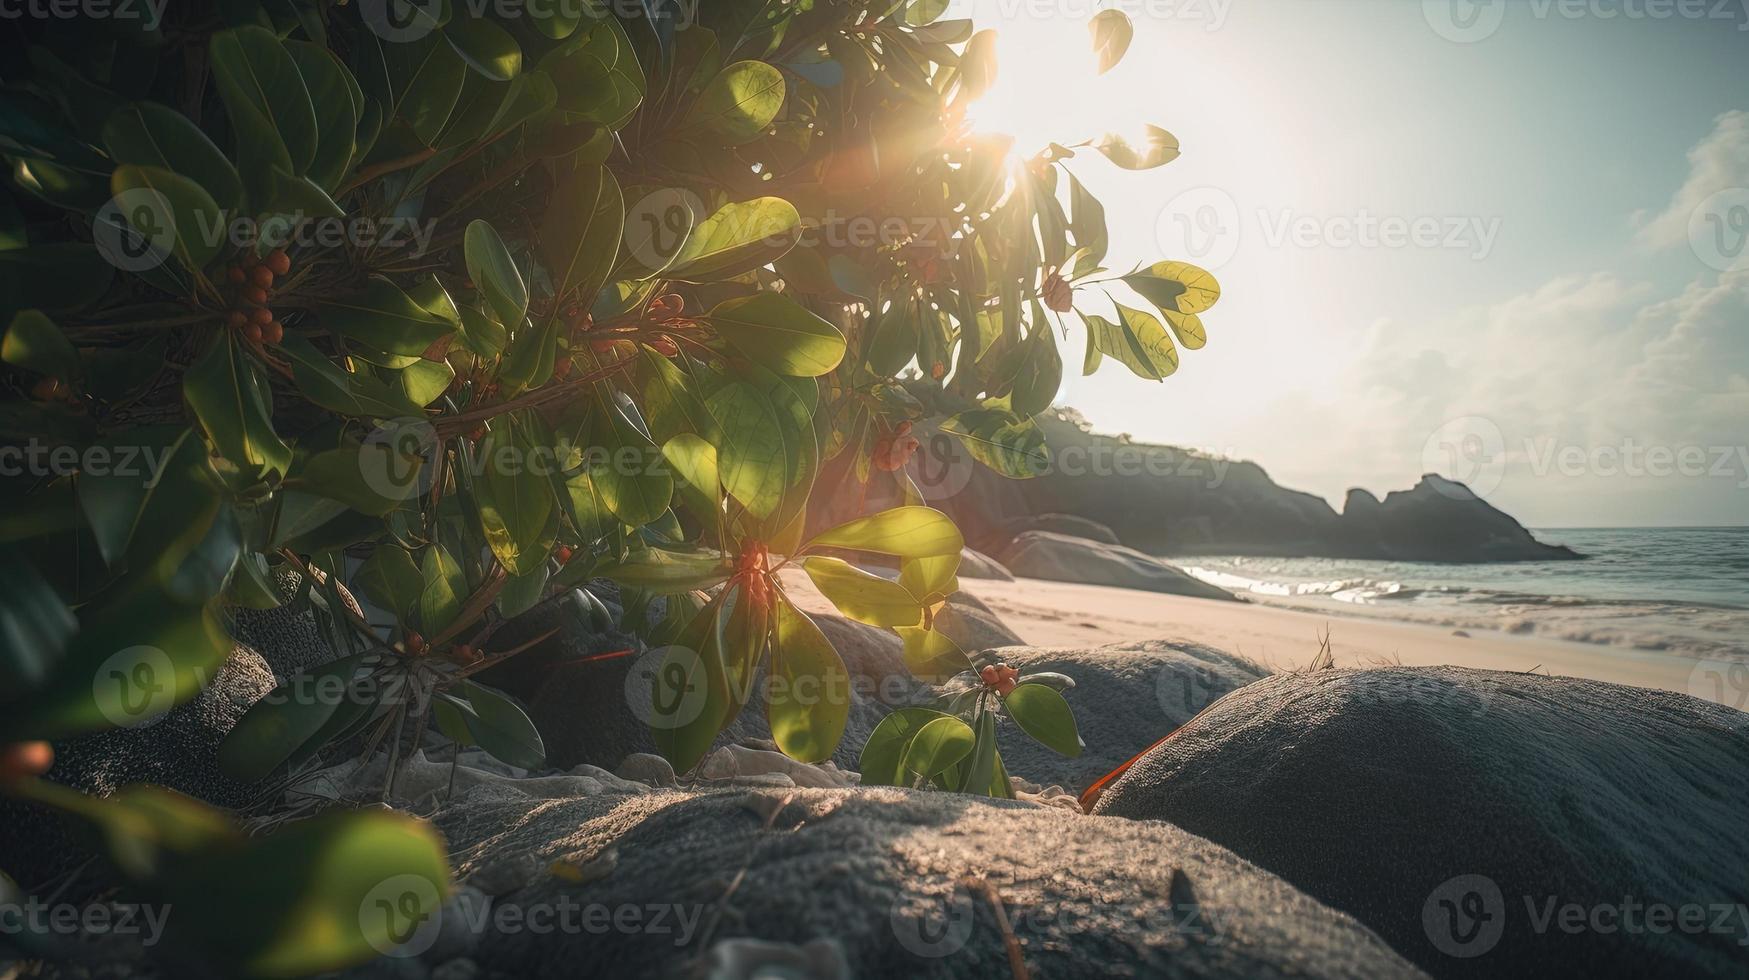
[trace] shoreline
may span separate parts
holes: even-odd
[[[1459,636],[1451,629],[1361,615],[1321,614],[1248,601],[1238,603],[1036,579],[997,580],[965,579],[961,588],[988,604],[1028,644],[1043,647],[1086,647],[1160,639],[1189,641],[1246,656],[1275,671],[1304,667],[1318,654],[1319,634],[1328,629],[1337,667],[1453,665],[1496,670],[1541,672],[1672,691],[1720,701],[1706,674],[1709,661],[1678,655],[1479,629]]]

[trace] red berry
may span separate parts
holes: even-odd
[[[285,275],[290,271],[291,261],[284,249],[278,249],[269,255],[266,261],[266,266],[276,275]]]
[[[408,653],[416,656],[422,654],[425,650],[425,639],[417,632],[409,631],[406,636],[405,643],[405,647]]]
[[[271,268],[265,265],[260,265],[251,270],[249,274],[249,279],[252,284],[264,289],[273,286],[275,275]]]
[[[556,551],[556,555],[561,564],[569,563],[574,555],[573,549],[569,546],[560,546]]]
[[[232,265],[227,270],[227,280],[233,284],[242,284],[245,279],[245,272],[240,266]]]
[[[674,357],[679,355],[678,345],[669,337],[656,337],[649,342],[649,346],[657,353],[665,357]]]
[[[252,268],[261,262],[259,258],[253,251],[248,251],[243,254],[241,258],[241,263],[244,268]]]
[[[233,329],[242,329],[249,321],[247,314],[240,310],[232,310],[227,314],[226,321],[229,326]]]
[[[47,772],[53,764],[54,752],[51,744],[41,741],[32,741],[0,746],[0,784],[40,775]]]
[[[277,320],[271,320],[262,330],[264,340],[270,344],[278,344],[283,340],[284,332],[283,324]]]
[[[51,401],[59,394],[60,384],[58,379],[46,377],[39,380],[33,387],[31,391],[32,397],[39,401]]]
[[[244,300],[248,303],[255,306],[264,306],[267,302],[268,298],[266,290],[255,286],[245,287],[241,294]]]
[[[912,423],[908,419],[898,423],[894,431],[901,436],[909,435],[913,427]]]
[[[264,338],[264,329],[261,325],[251,322],[243,330],[244,335],[250,342],[260,344]]]
[[[254,324],[265,327],[269,323],[273,321],[274,316],[271,310],[265,307],[255,309],[249,317]]]

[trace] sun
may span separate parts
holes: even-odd
[[[1086,21],[1065,17],[993,16],[976,18],[978,27],[997,31],[998,77],[987,93],[967,108],[967,123],[974,132],[1012,136],[1016,154],[1025,159],[1056,142],[1067,145],[1090,139],[1109,131],[1132,131],[1147,122],[1144,95],[1127,90],[1114,74],[1099,76]]]

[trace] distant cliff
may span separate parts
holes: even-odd
[[[1008,480],[976,463],[960,462],[961,472],[928,500],[954,516],[975,546],[997,551],[1012,535],[1018,518],[1044,514],[1068,514],[1105,525],[1127,546],[1158,555],[1241,554],[1462,562],[1552,560],[1582,558],[1568,548],[1539,542],[1519,523],[1457,483],[1427,474],[1413,489],[1390,493],[1381,501],[1364,490],[1351,490],[1340,514],[1320,497],[1279,486],[1255,463],[1226,460],[1170,447],[1148,445],[1086,431],[1075,412],[1051,412],[1040,417],[1051,462],[1050,472],[1029,480]]]

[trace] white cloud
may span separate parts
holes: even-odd
[[[1749,112],[1734,110],[1718,116],[1712,131],[1689,151],[1690,173],[1664,210],[1648,220],[1642,215],[1636,216],[1640,224],[1637,234],[1638,242],[1646,247],[1665,248],[1688,243],[1691,215],[1711,196],[1723,190],[1749,188]]]

